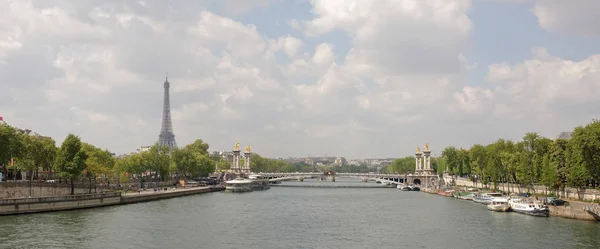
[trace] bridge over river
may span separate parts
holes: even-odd
[[[391,184],[409,184],[422,185],[426,187],[431,187],[438,186],[440,178],[436,175],[426,174],[391,174],[369,173],[339,173],[330,171],[328,172],[305,172],[283,173],[267,173],[261,172],[256,174],[268,179],[272,182],[277,182],[295,180],[302,181],[307,178],[335,181],[335,177],[350,177],[361,178],[365,181],[370,181],[385,182]]]

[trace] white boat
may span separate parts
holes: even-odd
[[[511,210],[511,208],[508,202],[508,200],[507,198],[499,197],[497,198],[493,198],[489,204],[487,205],[487,209],[491,211],[502,212],[507,212]]]
[[[225,191],[228,192],[249,192],[253,191],[253,181],[248,179],[238,178],[225,182]]]
[[[502,194],[500,193],[483,193],[475,195],[474,194],[473,200],[474,202],[484,204],[489,204],[493,198],[502,197]]]
[[[404,191],[410,191],[411,188],[407,185],[403,184],[398,184],[396,188]]]
[[[547,206],[540,203],[523,199],[517,197],[513,197],[508,202],[511,208],[515,212],[534,216],[545,217],[549,217],[549,210]]]
[[[410,191],[411,189],[412,188],[407,185],[401,184],[396,186],[398,187],[397,188],[403,191]]]

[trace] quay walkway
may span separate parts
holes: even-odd
[[[177,197],[225,190],[223,186],[211,186],[207,187],[201,187],[170,189],[158,191],[149,190],[138,192],[125,193],[115,192],[73,195],[45,197],[27,198],[10,198],[0,199],[0,216],[5,215],[10,215],[72,210],[128,204],[144,202]]]

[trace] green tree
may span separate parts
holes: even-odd
[[[231,166],[231,162],[228,160],[223,159],[219,159],[216,164],[217,169],[220,171],[224,171],[229,170]]]
[[[171,160],[170,151],[169,147],[165,146],[161,146],[156,142],[150,149],[151,150],[145,151],[140,153],[144,164],[148,165],[148,169],[156,172],[155,175],[158,181],[159,176],[163,180],[169,179],[169,172]]]
[[[552,184],[557,191],[562,191],[564,192],[567,185],[567,178],[569,169],[567,165],[566,150],[567,150],[568,140],[561,139],[554,141],[549,152],[549,157],[550,167],[555,170],[555,178],[554,176],[556,182]]]
[[[552,189],[550,190],[555,190],[556,188],[557,179],[556,174],[556,169],[554,166],[554,164],[550,163],[550,159],[549,155],[545,155],[543,158],[542,169],[541,182],[545,187],[546,185],[546,193],[548,188]]]
[[[108,150],[103,150],[87,143],[82,143],[82,149],[86,154],[88,156],[85,162],[86,166],[85,170],[85,174],[88,178],[89,182],[89,193],[91,193],[92,185],[92,179],[95,186],[98,176],[104,176],[106,179],[106,175],[112,172],[112,170],[115,164],[115,160],[112,155]]]
[[[197,139],[192,143],[185,146],[184,149],[194,153],[198,153],[202,155],[209,155],[208,149],[209,151],[209,146],[206,142],[205,144],[202,139]]]
[[[195,177],[206,177],[208,176],[215,171],[216,163],[212,160],[210,158],[208,154],[203,154],[199,155],[196,155],[198,163],[192,173]]]
[[[63,142],[60,148],[57,153],[56,159],[54,164],[57,171],[63,176],[71,180],[71,195],[74,195],[74,184],[75,180],[79,177],[86,166],[86,161],[87,157],[86,153],[82,149],[82,144],[80,139],[77,135],[69,134]]]
[[[593,184],[600,181],[600,121],[594,121],[583,127],[577,127],[574,131],[571,140],[573,143],[572,149],[580,156],[582,167],[585,167],[590,176],[589,177]]]
[[[471,178],[476,185],[477,186],[478,179],[486,179],[486,168],[487,162],[486,149],[483,145],[477,144],[469,148],[469,157],[471,160],[472,169],[472,173]],[[488,180],[483,180],[486,182]]]
[[[32,193],[32,184],[34,172],[37,167],[42,160],[40,152],[41,142],[35,137],[31,136],[27,134],[20,134],[17,136],[20,141],[21,149],[22,150],[14,161],[15,162],[14,169],[25,171],[29,179],[29,197]]]
[[[590,175],[587,168],[585,164],[585,160],[582,154],[581,150],[581,146],[577,140],[570,140],[568,144],[567,149],[566,155],[568,168],[567,181],[570,186],[577,189],[578,198],[581,199],[580,193],[582,189],[586,188]],[[576,132],[582,128],[575,128]]]
[[[447,168],[447,161],[445,157],[437,157],[435,158],[436,164],[436,171],[438,175],[442,175]]]
[[[3,122],[0,126],[0,165],[8,165],[11,159],[11,158],[15,158],[19,157],[22,151],[22,147],[23,145],[22,141],[17,133],[16,129]]]
[[[44,170],[52,172],[53,168],[54,161],[55,161],[58,149],[56,146],[56,142],[52,139],[47,137],[40,139],[41,145],[39,149],[40,161],[38,162],[38,166],[39,166]],[[53,175],[51,174],[48,176],[52,179],[53,179]]]
[[[144,162],[144,158],[142,154],[138,153],[134,153],[120,158],[117,161],[117,171],[120,172],[120,175],[123,180],[129,180],[129,177],[137,176],[140,181],[140,187],[144,187],[142,184],[142,179],[141,174],[145,171],[150,169],[150,165]]]
[[[447,169],[445,169],[450,175],[454,175],[458,170],[460,162],[460,157],[459,159],[458,151],[455,147],[451,146],[446,148],[442,151],[442,156],[445,158],[446,162]]]

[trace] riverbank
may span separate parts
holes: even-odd
[[[18,198],[0,199],[0,215],[10,215],[36,213],[81,209],[138,203],[178,197],[197,194],[220,191],[224,190],[224,187],[196,187],[194,188],[173,189],[161,191],[146,191],[130,193],[125,193],[115,192],[92,194],[71,195],[48,197],[26,198]]]
[[[594,204],[586,202],[579,201],[567,200],[567,204],[563,206],[548,206],[550,211],[550,216],[572,219],[588,221],[600,221],[600,207],[598,204]],[[446,196],[440,194],[439,190],[429,189],[431,190],[423,190],[420,192],[425,192],[429,194],[436,194],[441,196],[455,198],[452,196]]]

